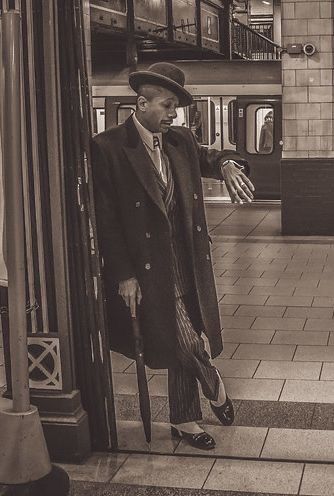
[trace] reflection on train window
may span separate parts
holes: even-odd
[[[272,106],[256,104],[252,104],[247,107],[246,122],[246,126],[247,134],[246,138],[247,152],[253,154],[270,154],[273,150],[273,123],[274,111]]]
[[[99,108],[97,108],[96,111],[96,122],[95,131],[98,133],[100,133],[104,131],[105,129],[105,109]]]
[[[236,145],[237,139],[237,101],[235,100],[231,100],[228,105],[228,132],[229,142],[234,145]]]
[[[121,105],[118,107],[117,116],[117,124],[121,124],[125,122],[127,119],[129,117],[134,113],[135,109],[135,105]]]
[[[215,121],[215,106],[213,102],[210,99],[196,100],[190,105],[189,110],[189,116],[190,128],[199,143],[203,145],[210,145],[214,143],[215,139],[216,132]]]
[[[173,121],[173,125],[176,126],[184,126],[189,127],[189,112],[187,107],[178,107],[177,109],[176,107],[177,116]]]

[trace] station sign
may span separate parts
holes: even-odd
[[[126,31],[127,27],[127,15],[128,11],[127,4],[127,0],[92,0],[90,3],[90,10],[91,20],[92,24],[111,29]]]
[[[172,4],[173,32],[174,33],[173,37],[174,41],[183,42],[188,44],[197,45],[196,6],[196,0],[172,0]]]
[[[214,6],[202,1],[200,5],[201,17],[201,31],[202,47],[204,47],[216,51],[220,52],[220,44],[219,21],[219,9]]]
[[[167,38],[168,34],[167,25],[167,11],[166,0],[133,0],[134,12],[134,29],[137,34],[143,33],[145,35],[155,36],[161,38]]]

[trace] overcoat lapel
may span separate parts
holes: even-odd
[[[153,169],[150,164],[151,163],[151,159],[141,139],[133,121],[132,116],[124,123],[128,133],[128,146],[123,147],[131,165],[140,182],[153,201],[167,217],[166,210]]]

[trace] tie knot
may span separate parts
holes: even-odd
[[[160,142],[158,136],[153,136],[153,144],[154,148],[160,148]]]

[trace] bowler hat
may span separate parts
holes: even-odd
[[[183,107],[192,104],[192,95],[184,88],[185,78],[184,72],[173,64],[165,62],[159,62],[152,65],[146,70],[134,72],[129,75],[129,86],[136,92],[138,92],[139,87],[144,84],[150,84],[166,88],[175,94],[179,100],[179,105]]]

